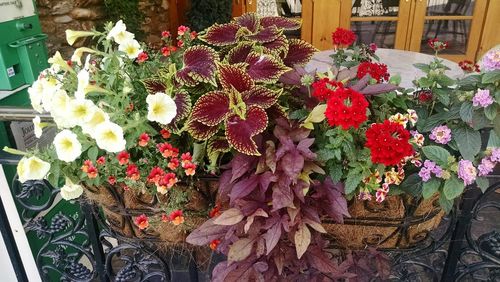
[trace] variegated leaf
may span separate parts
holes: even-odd
[[[258,33],[247,36],[248,39],[259,42],[260,43],[267,43],[271,42],[275,40],[282,34],[282,30],[280,30],[275,26],[270,26],[260,30]]]
[[[145,79],[142,81],[148,93],[149,94],[153,95],[159,92],[165,93],[166,89],[166,85],[160,79],[156,78],[147,78],[149,79]]]
[[[202,123],[191,118],[188,120],[187,129],[188,131],[193,137],[194,138],[198,140],[208,140],[208,139],[216,134],[218,130],[218,126],[207,126]]]
[[[214,78],[217,67],[216,64],[218,61],[218,56],[216,52],[211,48],[204,46],[193,46],[188,48],[185,52],[183,56],[183,68],[179,71],[177,76],[180,81],[184,82],[185,81],[189,83],[186,85],[192,85],[192,81],[189,80],[186,76],[197,82],[211,82]]]
[[[190,70],[186,68],[178,71],[177,72],[175,75],[178,82],[184,85],[189,86],[195,86],[199,83],[197,81],[190,76]]]
[[[236,23],[228,23],[226,24],[216,24],[208,28],[205,35],[201,36],[200,35],[200,39],[212,45],[217,46],[221,46],[219,47],[230,45],[237,43],[237,38],[238,32],[242,26]]]
[[[248,43],[244,42],[246,43],[241,43],[229,51],[227,58],[229,64],[233,64],[245,62],[246,59],[252,50],[254,46],[250,43]]]
[[[263,27],[275,26],[280,29],[289,30],[296,30],[300,28],[302,23],[298,20],[282,17],[277,16],[273,16],[271,17],[267,17],[261,18],[260,23]]]
[[[250,32],[255,33],[258,29],[260,25],[259,19],[257,15],[254,13],[246,13],[239,17],[235,18],[236,23],[237,23],[241,26],[247,28]]]
[[[263,132],[267,128],[268,118],[266,112],[261,108],[256,106],[252,106],[247,109],[246,118],[242,119],[238,116],[234,114],[228,116],[226,120],[226,137],[230,145],[238,151],[247,155],[254,155],[259,156],[260,154],[257,146],[253,138],[255,136]]]
[[[223,152],[221,153],[229,152],[230,150],[230,146],[226,138],[216,136],[216,137],[211,138],[208,143],[207,146],[209,152]]]
[[[266,113],[267,113],[269,118],[272,120],[284,119],[288,119],[286,112],[286,109],[277,103],[270,107],[271,108],[266,109]]]
[[[256,81],[270,83],[275,83],[279,78],[279,77],[290,69],[282,64],[279,60],[274,57],[270,55],[260,54],[254,52],[249,54],[246,60],[249,66],[247,71],[251,78]]]
[[[176,123],[185,118],[189,116],[191,109],[192,104],[191,101],[190,94],[185,91],[179,91],[179,92],[175,94],[174,101],[176,105],[177,109],[177,113],[175,119],[174,117],[173,123]]]
[[[195,104],[192,111],[192,119],[200,122],[208,126],[215,126],[225,119],[229,112],[229,98],[224,92],[220,91],[214,91],[205,94],[198,99]]]
[[[276,92],[268,89],[261,86],[257,86],[252,89],[242,93],[242,98],[246,105],[249,106],[256,105],[266,109],[270,107],[276,103],[280,95],[280,92]]]
[[[264,46],[266,51],[270,53],[275,54],[279,56],[285,57],[288,52],[289,47],[289,43],[288,40],[285,35],[281,34],[283,35],[278,36],[276,40],[267,43],[263,43],[263,47]]]
[[[230,89],[234,88],[239,92],[243,92],[252,89],[254,86],[254,82],[250,76],[246,73],[246,69],[238,65],[219,65],[219,78],[223,88],[226,89]]]
[[[309,43],[299,39],[289,39],[289,47],[288,52],[286,56],[283,61],[287,66],[292,67],[296,65],[304,65],[308,63],[314,54],[318,50]]]

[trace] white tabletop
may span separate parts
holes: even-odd
[[[416,63],[428,63],[434,60],[434,56],[415,52],[392,49],[378,48],[376,54],[382,63],[386,64],[391,75],[399,74],[402,78],[400,86],[407,88],[414,87],[412,81],[417,78],[424,76],[423,72],[412,65]],[[310,72],[314,71],[325,72],[332,66],[332,60],[329,56],[335,51],[333,50],[317,52],[306,66],[306,71]],[[446,74],[452,78],[457,78],[463,75],[463,72],[456,62],[440,58],[444,64],[451,69]]]

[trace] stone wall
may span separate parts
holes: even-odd
[[[66,59],[71,55],[75,47],[80,47],[87,43],[84,41],[77,41],[74,46],[69,46],[66,41],[65,34],[65,29],[80,30],[89,30],[96,26],[100,26],[109,19],[106,16],[103,0],[36,0],[37,7],[39,12],[40,20],[43,32],[48,34],[47,46],[51,55],[56,51],[60,51]],[[157,44],[160,40],[161,31],[169,29],[168,12],[168,0],[140,0],[139,4],[140,8],[144,15],[144,22],[142,29],[145,33],[143,37],[148,43]]]

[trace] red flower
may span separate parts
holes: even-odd
[[[165,56],[170,56],[171,52],[169,48],[167,47],[162,47],[161,50],[162,55]]]
[[[380,63],[363,62],[358,66],[357,77],[359,79],[363,78],[366,74],[368,74],[374,79],[378,81],[376,82],[388,81],[390,76],[388,72],[387,65]]]
[[[172,158],[168,164],[168,168],[172,170],[176,170],[179,167],[180,163],[178,158]]]
[[[369,50],[374,53],[378,48],[378,46],[374,43],[370,43],[369,46]]]
[[[217,216],[220,215],[220,207],[217,203],[213,209],[209,211],[209,217],[212,218]]]
[[[178,27],[178,34],[179,36],[183,36],[186,32],[189,32],[189,28],[183,25],[182,25]]]
[[[172,157],[177,157],[179,152],[179,150],[168,143],[162,143],[157,145],[159,150],[165,158]]]
[[[87,174],[88,178],[93,179],[97,177],[98,173],[98,171],[96,167],[92,165],[90,166],[89,166],[87,170]]]
[[[169,48],[170,52],[174,52],[177,51],[177,47],[175,46],[169,46]]]
[[[137,62],[139,63],[142,63],[148,60],[148,58],[149,58],[147,53],[146,52],[143,52],[139,53],[139,54],[137,58]]]
[[[165,187],[167,189],[169,189],[173,187],[178,181],[178,180],[175,174],[173,173],[166,173],[160,180],[159,184],[161,187]],[[164,188],[162,188],[159,190],[164,190]]]
[[[168,130],[164,129],[163,128],[160,132],[160,133],[164,139],[168,139],[171,135],[171,134]]]
[[[161,216],[161,221],[164,222],[168,222],[169,220],[169,216],[168,218],[167,214],[163,213]]]
[[[81,168],[81,170],[85,173],[89,172],[88,171],[88,168],[92,166],[93,166],[93,165],[92,161],[88,160],[85,160]]]
[[[347,130],[351,127],[358,128],[360,124],[367,120],[366,110],[369,105],[363,94],[360,93],[348,88],[338,88],[328,101],[325,115],[328,121],[331,126],[342,126],[343,130]]]
[[[148,146],[147,145],[150,139],[149,135],[147,133],[143,133],[139,136],[138,145],[142,147]]]
[[[184,165],[183,166],[183,167],[185,170],[186,175],[191,176],[193,176],[195,174],[196,168],[197,167],[196,164],[192,163],[188,163]]]
[[[117,158],[119,162],[120,165],[123,165],[128,164],[130,156],[130,155],[127,151],[123,151],[119,153],[118,152]]]
[[[99,157],[96,161],[97,164],[101,165],[105,164],[106,158],[104,156],[100,156],[102,157]]]
[[[449,43],[445,41],[441,41],[436,38],[434,38],[428,40],[428,46],[433,49],[433,50],[437,52],[448,48],[449,47]]]
[[[334,92],[337,88],[342,88],[343,86],[342,82],[339,82],[331,80],[327,78],[323,78],[323,79],[317,81],[312,84],[313,90],[313,96],[315,97],[320,101],[324,101],[328,99]]]
[[[159,183],[159,182],[161,178],[165,173],[164,170],[159,167],[154,167],[151,171],[147,178],[147,182],[150,183]]]
[[[216,239],[215,239],[211,241],[210,245],[209,245],[211,249],[215,251],[220,243],[220,240]]]
[[[148,218],[145,214],[141,214],[141,215],[136,217],[134,221],[135,224],[142,230],[148,228],[149,224]]]
[[[177,45],[180,49],[181,48],[184,46],[184,42],[182,40],[178,40]]]
[[[332,34],[332,39],[334,44],[337,45],[343,45],[348,46],[352,45],[355,41],[356,40],[356,36],[353,31],[338,27]]]
[[[109,176],[108,179],[108,183],[111,185],[115,185],[116,183],[116,177],[114,176]]]
[[[176,210],[171,213],[170,212],[169,218],[172,223],[177,226],[178,225],[182,224],[184,221],[183,213],[182,210]]]
[[[127,167],[126,172],[127,177],[133,180],[138,180],[140,177],[140,173],[138,169],[137,165],[133,164],[129,164]]]
[[[191,36],[191,40],[197,39],[196,38],[198,35],[196,31],[192,31],[190,35]]]
[[[458,64],[460,68],[466,72],[470,73],[473,72],[480,72],[480,70],[479,65],[474,63],[474,62],[468,60],[464,60],[458,63]]]
[[[134,107],[134,104],[132,103],[131,102],[125,110],[126,112],[130,112],[133,111]]]
[[[188,151],[187,153],[183,153],[181,156],[182,164],[183,168],[185,168],[184,165],[188,163],[192,162],[192,157],[190,153]]]
[[[161,34],[162,38],[169,38],[171,35],[172,34],[168,31],[163,31]]]
[[[426,103],[432,100],[433,96],[432,91],[430,90],[419,90],[421,91],[417,91],[415,94],[417,98],[420,103]]]
[[[384,123],[376,124],[372,124],[370,128],[366,132],[366,136],[367,140],[365,146],[369,148],[371,152],[371,159],[373,163],[380,163],[389,166],[398,164],[406,157],[413,155],[413,147],[410,145],[409,140],[411,135],[409,131],[399,124],[385,120]]]

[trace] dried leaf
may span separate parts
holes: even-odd
[[[244,238],[237,241],[230,246],[227,257],[228,257],[228,262],[230,263],[244,260],[245,259],[251,254],[253,245],[255,241],[254,239]]]
[[[222,213],[219,217],[215,218],[214,223],[220,225],[234,225],[240,222],[244,217],[244,216],[239,209],[235,208],[230,208]]]
[[[200,246],[207,245],[213,240],[222,238],[228,229],[227,226],[218,225],[214,223],[214,219],[210,219],[204,223],[191,233],[187,236],[186,241],[190,244]]]
[[[300,259],[307,250],[311,242],[311,234],[307,226],[303,223],[301,224],[300,224],[296,232],[295,231],[294,239],[296,250],[297,258]]]

